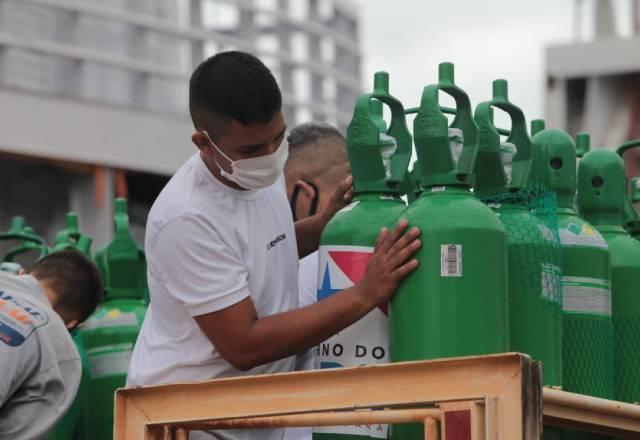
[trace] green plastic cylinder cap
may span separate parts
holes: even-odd
[[[540,160],[535,162],[534,167],[539,168],[535,174],[541,177],[539,183],[556,192],[558,200],[558,207],[573,208],[577,182],[576,181],[576,161],[575,146],[572,138],[566,133],[562,131],[549,129],[540,131],[532,138],[532,148],[540,153]]]
[[[73,212],[68,212],[65,217],[67,229],[78,231],[79,229],[79,222],[77,213]]]
[[[474,157],[478,130],[474,120],[469,97],[462,89],[455,85],[454,78],[454,67],[452,63],[447,62],[439,64],[439,83],[424,87],[418,112],[414,120],[414,141],[418,159],[417,168],[422,186],[459,185],[469,186],[473,181],[472,165]],[[439,104],[439,91],[445,92],[453,98],[456,104],[456,116],[450,125]],[[452,154],[449,135],[450,128],[459,130],[462,135],[462,148],[457,164]]]
[[[114,221],[115,225],[114,238],[111,243],[96,253],[96,263],[103,275],[106,293],[106,299],[125,298],[145,299],[148,291],[146,280],[146,262],[144,254],[131,235],[127,210],[127,200],[118,197],[115,201],[115,210]]]
[[[381,132],[386,132],[387,128],[388,128],[383,117],[383,103],[375,98],[370,101],[370,112],[375,124]],[[374,91],[377,92],[387,94],[389,93],[389,73],[382,71],[374,73]]]
[[[372,93],[361,95],[356,101],[352,119],[347,129],[347,150],[352,174],[354,181],[354,190],[356,194],[365,193],[384,193],[398,195],[404,194],[405,178],[412,153],[412,139],[411,134],[407,127],[404,108],[401,102],[388,93],[388,75],[384,72],[377,72],[374,79],[374,89]],[[391,112],[391,119],[388,129],[386,129],[379,105],[375,102],[380,102],[388,106]]]
[[[581,132],[576,135],[576,157],[582,158],[586,153],[590,151],[590,137],[586,132]]]
[[[65,228],[57,233],[54,241],[53,252],[69,249],[74,249],[84,253],[87,257],[91,258],[91,252],[92,238],[81,233],[79,229],[79,219],[77,213],[73,212],[68,212],[65,217]]]
[[[404,176],[404,181],[400,190],[399,187],[399,193],[403,193],[407,195],[407,199],[409,203],[413,202],[420,195],[420,190],[418,181],[414,179],[411,173],[407,171]],[[382,133],[386,133],[388,128],[383,115],[383,105],[382,101],[373,98],[370,102],[370,109],[371,117],[381,134]],[[382,71],[374,73],[374,91],[378,93],[389,94],[389,73]]]
[[[524,112],[508,100],[508,82],[503,79],[498,79],[493,82],[493,96],[492,100],[480,103],[476,108],[474,118],[478,128],[478,139],[474,164],[475,180],[475,188],[479,193],[490,194],[508,191],[515,192],[525,187],[530,181],[532,170],[532,156],[531,139],[528,133]],[[511,162],[511,180],[508,180],[502,163],[500,135],[494,124],[492,107],[498,108],[507,113],[511,120],[511,130],[506,142],[515,146],[517,150]]]
[[[538,133],[544,130],[545,130],[545,121],[542,119],[533,119],[535,120],[531,120],[530,124],[531,128],[531,136],[535,136]]]
[[[13,233],[22,233],[26,225],[26,222],[24,217],[20,216],[14,216],[11,221],[10,228],[8,232]]]
[[[604,149],[598,149],[587,152],[582,159],[578,168],[578,195],[577,199],[579,212],[588,221],[596,225],[607,225],[622,226],[626,192],[626,180],[623,161],[619,155],[612,151]]]

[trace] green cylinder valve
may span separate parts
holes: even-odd
[[[531,135],[532,137],[536,135],[538,133],[544,130],[545,130],[545,121],[542,119],[533,119],[535,120],[531,120],[530,124],[531,128]]]
[[[9,230],[7,232],[11,233],[15,233],[19,234],[23,232],[26,225],[26,222],[24,217],[20,216],[14,216],[11,221]]]
[[[521,109],[508,100],[508,84],[506,80],[498,79],[493,82],[493,99],[478,105],[474,116],[479,132],[479,140],[484,146],[477,156],[474,168],[476,176],[475,190],[485,194],[507,192],[516,192],[525,187],[531,177],[532,157],[531,140],[527,131],[525,116]],[[511,132],[504,143],[500,143],[500,135],[493,123],[493,106],[507,113],[511,119]],[[516,152],[510,160],[509,176],[505,173],[501,151],[510,145],[515,146]]]
[[[581,159],[586,153],[590,151],[590,136],[585,132],[581,132],[576,135],[576,156]]]
[[[92,238],[81,233],[79,227],[79,218],[76,212],[68,212],[65,217],[65,228],[57,233],[54,241],[53,252],[69,249],[75,249],[91,258],[91,252]]]

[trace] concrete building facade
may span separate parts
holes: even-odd
[[[621,1],[605,0],[584,1],[576,0],[576,41],[572,44],[548,47],[546,53],[547,87],[546,118],[548,127],[564,129],[572,135],[582,131],[590,133],[593,147],[614,148],[627,140],[640,138],[640,0]],[[628,176],[640,175],[638,164],[640,152],[631,151],[625,155]],[[586,20],[593,35],[586,39],[582,34]]]
[[[112,199],[118,194],[130,198],[130,215],[139,241],[149,205],[169,177],[194,150],[190,142],[192,129],[187,110],[187,83],[192,69],[205,58],[221,50],[238,49],[255,53],[272,69],[283,90],[285,115],[290,125],[307,120],[325,121],[346,128],[356,96],[361,92],[361,61],[358,13],[348,1],[337,0],[0,0],[0,213],[0,229],[6,229],[12,215],[24,215],[37,232],[50,239],[62,226],[65,211],[78,211],[82,230],[94,238],[94,250],[111,239]]]

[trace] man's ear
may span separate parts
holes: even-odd
[[[313,185],[303,180],[296,180],[295,185],[298,189],[294,209],[296,210],[295,217],[298,220],[302,220],[309,217],[316,191]]]
[[[207,155],[211,154],[210,144],[206,135],[201,131],[197,131],[192,134],[192,141],[197,148],[203,153]]]
[[[79,321],[75,319],[65,323],[65,325],[68,330],[72,330],[78,326],[79,322]]]
[[[307,206],[311,204],[311,200],[312,201],[316,194],[316,189],[310,184],[306,181],[302,180],[298,180],[296,183],[300,189],[299,191],[298,198],[300,200],[301,195]]]

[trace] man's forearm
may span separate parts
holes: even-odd
[[[323,213],[320,213],[299,221],[295,222],[295,229],[299,258],[302,258],[317,250],[319,246],[320,236],[324,228],[329,221]]]
[[[314,346],[324,341],[346,327],[357,321],[375,307],[375,302],[372,298],[368,298],[365,292],[360,291],[361,287],[355,286],[331,296],[315,304],[302,308],[258,319],[253,323],[243,348],[244,366],[249,368],[297,354]]]
[[[318,344],[357,321],[378,305],[389,301],[402,280],[418,266],[418,261],[411,256],[420,248],[419,231],[416,227],[406,232],[409,223],[403,218],[390,233],[385,227],[380,233],[372,256],[367,265],[367,271],[363,279],[355,286],[332,295],[313,305],[269,316],[260,317],[250,296],[227,308],[194,317],[200,327],[222,356],[233,366],[242,370],[248,370],[256,366],[294,355]]]

